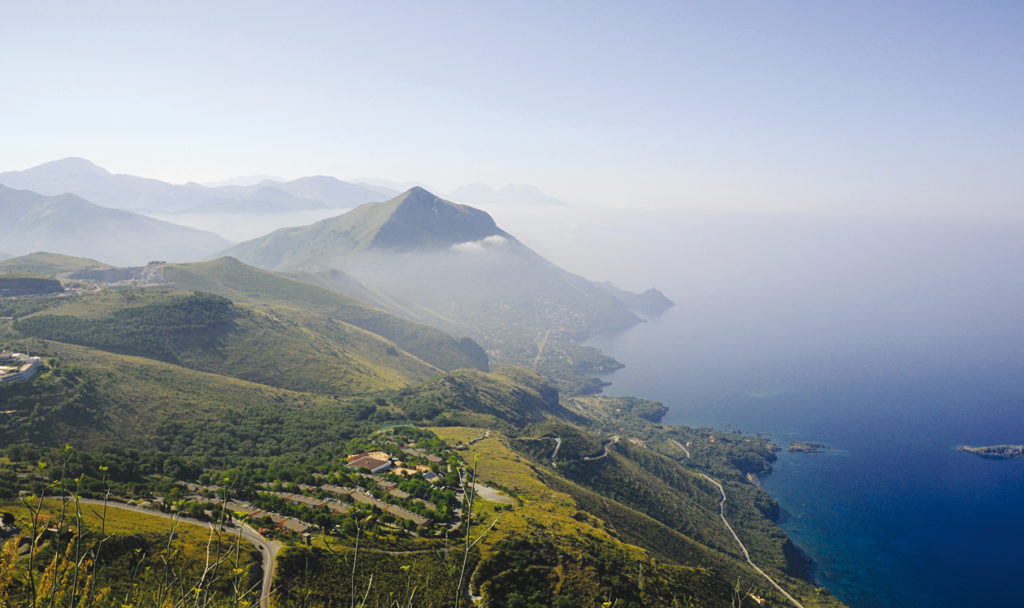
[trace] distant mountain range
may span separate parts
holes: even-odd
[[[325,208],[346,208],[383,198],[378,189],[323,176],[306,177],[283,183],[267,180],[248,186],[235,185],[211,187],[192,182],[180,186],[157,180],[121,174],[113,174],[87,160],[79,158],[67,158],[46,163],[26,170],[0,173],[0,183],[11,188],[31,190],[49,196],[72,193],[104,206],[150,213],[203,212],[231,213],[244,211],[263,213]]]
[[[103,206],[154,214],[179,213],[280,213],[317,209],[348,209],[360,204],[392,198],[401,192],[423,184],[374,179],[354,183],[327,176],[310,176],[288,181],[266,176],[253,176],[209,184],[189,183],[181,185],[124,174],[114,174],[85,159],[70,157],[23,170],[0,173],[0,184],[16,189],[26,189],[49,196],[71,193]],[[447,195],[452,200],[473,205],[533,205],[562,206],[566,203],[547,195],[532,185],[510,185],[497,189],[476,183],[460,187]]]
[[[95,258],[118,265],[143,264],[152,260],[184,261],[198,259],[226,246],[229,242],[213,233],[201,231],[154,219],[131,212],[99,206],[72,194],[47,196],[26,190],[15,190],[0,185],[0,212],[5,221],[0,224],[0,241],[9,253],[16,255],[43,250],[61,254]]]

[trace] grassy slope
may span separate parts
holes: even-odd
[[[359,414],[349,406],[330,397],[281,389],[138,357],[119,355],[79,346],[30,339],[20,344],[32,351],[59,358],[60,376],[51,370],[40,375],[31,383],[6,385],[0,389],[8,406],[18,411],[4,419],[0,432],[3,444],[27,440],[43,445],[71,444],[86,451],[112,446],[171,451],[183,457],[226,459],[233,457],[272,456],[281,451],[281,441],[309,447],[345,441],[339,426],[358,424]]]
[[[394,342],[397,346],[441,369],[474,368],[487,369],[486,356],[439,330],[401,318],[330,289],[250,266],[232,258],[221,258],[210,262],[187,264],[171,264],[163,267],[164,278],[180,288],[205,291],[227,297],[239,303],[268,304],[280,307],[291,307],[325,315],[374,333]]]
[[[537,429],[564,435],[556,469],[548,466],[554,440],[540,440],[542,459],[518,448],[525,441],[508,439],[492,431],[489,437],[472,443],[463,454],[470,463],[479,456],[479,479],[507,490],[522,501],[522,505],[498,514],[500,531],[485,544],[484,555],[510,534],[558,530],[559,536],[588,537],[600,530],[598,537],[625,544],[638,553],[633,557],[651,563],[669,564],[710,573],[700,594],[706,598],[722,591],[719,585],[742,579],[744,586],[767,593],[767,583],[746,565],[735,542],[718,517],[719,494],[715,488],[682,463],[629,441],[622,441],[609,448],[609,456],[598,460],[582,461],[582,454],[593,454],[603,442],[571,437],[571,429],[545,422]],[[728,497],[726,515],[739,532],[754,560],[809,606],[839,606],[832,596],[818,594],[812,585],[790,573],[793,566],[787,562],[788,541],[762,512],[764,493],[748,484],[725,480]],[[483,428],[433,428],[437,434],[451,443],[467,443],[484,435]]]
[[[87,269],[101,269],[114,268],[111,266],[91,259],[46,252],[37,252],[5,260],[0,263],[0,273],[9,272],[22,272],[50,276]]]
[[[575,561],[563,555],[548,573],[538,568],[534,574],[553,577],[552,585],[564,593],[571,587],[577,587],[572,604],[581,606],[600,605],[603,597],[598,593],[594,562],[602,559],[615,561],[620,560],[639,575],[634,578],[628,573],[621,573],[634,588],[644,586],[639,580],[646,571],[653,592],[657,576],[667,581],[667,595],[682,595],[685,589],[704,598],[724,597],[729,585],[726,579],[699,566],[665,563],[640,546],[622,542],[615,531],[603,520],[584,513],[572,495],[551,485],[530,462],[512,448],[508,438],[498,432],[479,440],[486,429],[469,427],[433,427],[432,431],[451,444],[475,442],[462,453],[467,462],[475,464],[479,482],[508,490],[520,503],[507,509],[481,499],[475,507],[479,530],[493,522],[497,522],[481,544],[481,561],[486,565],[488,558],[497,558],[507,542],[528,537],[534,545],[551,544],[558,549],[574,555]],[[488,582],[480,592],[484,592],[496,583]],[[665,600],[649,596],[648,601]],[[472,581],[477,587],[481,581]]]
[[[438,369],[394,347],[390,342],[359,328],[308,313],[270,307],[256,309],[230,305],[226,300],[159,289],[107,291],[63,299],[49,309],[15,320],[14,330],[29,336],[84,345],[125,354],[146,356],[192,368],[296,390],[313,390],[341,395],[363,394],[405,386],[432,376]]]
[[[567,401],[577,415],[567,416],[556,395],[540,396],[550,385],[523,368],[503,368],[481,379],[451,374],[401,392],[412,396],[394,401],[411,412],[410,401],[448,403],[450,408],[468,410],[489,418],[489,428],[503,428],[519,435],[511,444],[522,457],[529,458],[549,486],[558,487],[600,512],[639,544],[656,548],[657,554],[683,563],[720,564],[743,559],[736,543],[719,521],[719,491],[700,475],[707,472],[725,483],[729,493],[728,516],[745,530],[748,548],[760,564],[788,574],[798,572],[791,546],[770,519],[778,514],[774,501],[745,481],[744,472],[762,472],[768,468],[766,442],[738,435],[719,433],[714,443],[706,432],[654,424],[637,416],[662,411],[658,404],[635,399],[587,397]],[[562,439],[555,468],[549,467],[555,437]],[[679,446],[689,441],[692,459]],[[586,426],[568,424],[567,419]]]
[[[402,410],[413,420],[475,421],[472,424],[488,424],[511,430],[555,417],[574,418],[573,414],[560,406],[557,391],[548,381],[526,368],[506,366],[487,374],[473,370],[457,370],[434,378],[424,383],[401,390],[391,396],[391,402]]]
[[[219,540],[221,549],[230,556],[228,565],[220,568],[220,580],[214,584],[222,601],[230,595],[230,579],[235,564],[233,548],[237,539],[229,534],[220,537],[212,536],[208,527],[186,522],[173,523],[168,518],[121,509],[114,502],[104,511],[103,505],[66,503],[51,497],[40,504],[36,501],[29,503],[53,523],[60,521],[62,510],[66,522],[76,529],[79,515],[83,524],[83,548],[91,548],[99,538],[101,528],[104,539],[99,551],[100,563],[93,570],[95,588],[111,587],[106,601],[92,602],[92,606],[121,608],[126,605],[123,600],[130,593],[137,602],[158,587],[164,575],[164,564],[168,564],[168,582],[176,589],[190,590],[200,579],[202,566],[206,561],[208,547],[215,556]],[[238,566],[240,587],[248,589],[258,589],[261,558],[254,546],[244,540],[239,543]],[[22,501],[0,502],[0,511],[8,512],[15,516],[17,526],[25,532],[31,529],[32,513]],[[47,559],[52,553],[52,540],[44,542],[40,556]],[[20,567],[14,570],[18,588],[26,570]],[[27,556],[19,557],[19,565],[27,565]],[[135,575],[135,592],[131,586],[133,570]],[[26,599],[15,590],[14,598]]]

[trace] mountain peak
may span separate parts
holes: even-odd
[[[98,175],[105,176],[110,175],[109,171],[84,158],[78,157],[69,157],[62,159],[41,164],[32,170],[46,170],[59,172],[63,174],[92,175]]]
[[[421,196],[425,195],[434,198],[439,198],[434,195],[424,188],[420,186],[412,186],[406,193],[407,196],[413,196],[411,195]]]
[[[421,187],[415,186],[391,201],[393,207],[389,216],[380,226],[373,239],[372,246],[376,248],[409,250],[414,249],[437,249],[468,241],[475,241],[494,235],[508,236],[497,227],[489,214],[474,208],[446,201]]]
[[[403,193],[394,199],[398,203],[396,210],[406,205],[415,206],[437,206],[440,204],[451,204],[422,187],[418,186],[414,186]]]

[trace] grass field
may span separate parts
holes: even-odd
[[[220,606],[238,596],[253,598],[259,593],[260,555],[251,544],[230,534],[217,534],[214,528],[119,508],[114,503],[104,512],[103,505],[83,504],[57,499],[0,502],[0,512],[12,513],[23,537],[21,552],[14,566],[5,573],[11,581],[11,605],[22,605],[29,594],[29,541],[34,527],[41,533],[46,528],[62,531],[44,533],[39,538],[34,568],[49,567],[61,572],[76,572],[72,562],[60,562],[66,548],[71,548],[84,559],[96,555],[95,564],[77,571],[93,578],[94,589],[109,589],[106,599],[97,599],[88,605],[121,607],[126,604],[138,606],[162,605],[162,600],[185,597],[201,588],[212,599],[209,606]],[[36,573],[37,582],[46,577]]]
[[[506,490],[521,501],[522,505],[501,505],[484,500],[474,503],[474,534],[478,534],[493,522],[498,522],[481,543],[484,556],[489,548],[513,534],[541,534],[571,538],[584,536],[610,542],[612,538],[598,520],[590,518],[580,522],[576,503],[568,494],[551,489],[544,484],[526,461],[512,450],[503,435],[492,431],[487,438],[475,442],[460,453],[470,466],[475,462],[478,483],[491,484]],[[468,427],[435,427],[429,429],[451,445],[461,442],[465,444],[482,436],[487,429]],[[637,555],[645,553],[637,548]]]

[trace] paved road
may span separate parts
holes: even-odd
[[[486,430],[482,436],[473,439],[468,442],[467,445],[471,445],[475,443],[483,440],[489,437],[491,431],[490,430]]]
[[[538,351],[533,364],[533,370],[537,371],[540,359],[543,353],[553,328],[549,328],[546,332],[538,346]]]
[[[687,458],[691,458],[691,454],[687,448],[681,443],[674,439],[669,439],[670,442],[674,444],[682,450],[685,454]]]
[[[562,439],[559,437],[555,437],[556,445],[553,452],[551,456],[551,466],[554,468],[558,468],[555,460],[562,444]]]
[[[740,548],[748,564],[756,571],[760,574],[798,608],[804,608],[802,604],[794,598],[786,591],[773,579],[751,561],[748,551],[724,516],[724,505],[726,500],[726,496],[722,484],[704,473],[699,474],[716,486],[720,491],[722,498],[720,502],[720,517],[727,528]]]
[[[590,457],[592,456],[583,457],[583,461],[593,461],[598,460],[604,458],[608,456],[608,447],[609,445],[617,443],[620,439],[618,435],[612,435],[610,439],[603,443],[603,449],[601,455]]]
[[[261,600],[260,604],[262,608],[269,608],[269,599],[272,588],[274,565],[276,555],[283,545],[278,542],[266,539],[248,525],[243,523],[240,528],[242,537],[256,545],[260,551],[263,559],[262,565],[264,573],[261,592]],[[174,515],[123,503],[107,501],[106,508],[114,508],[142,513],[149,515],[171,519]],[[209,527],[212,523],[180,516],[177,520],[205,527]],[[81,504],[104,505],[103,500],[80,498]],[[234,532],[240,530],[238,526],[232,524],[224,526]]]

